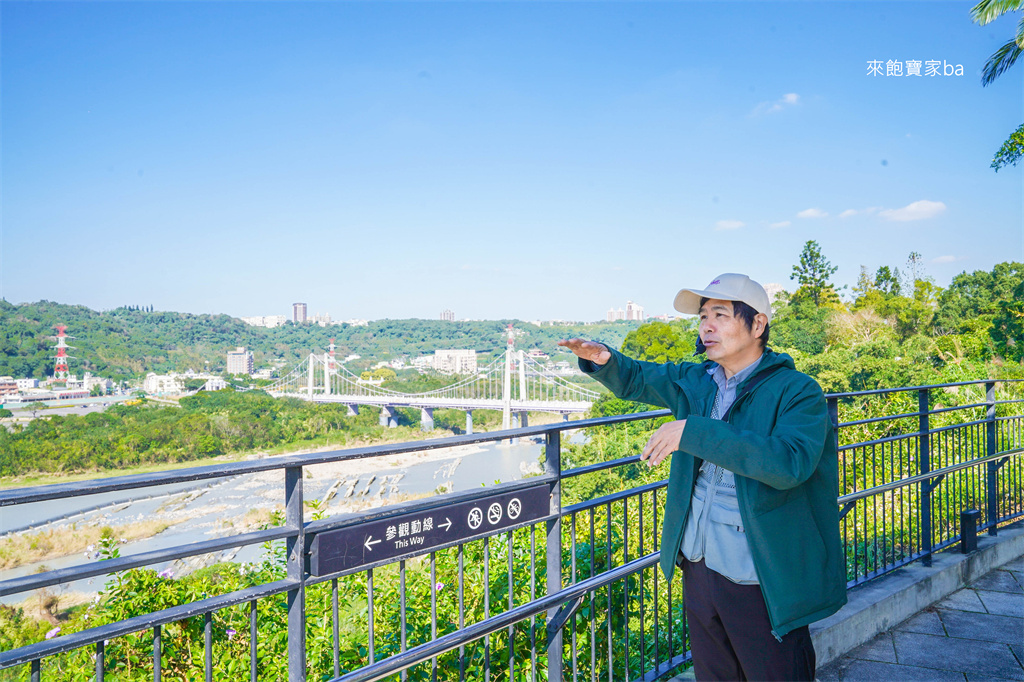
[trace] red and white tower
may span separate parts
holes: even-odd
[[[66,335],[66,325],[56,325],[55,328],[58,332],[56,338],[57,345],[53,347],[57,352],[55,358],[54,379],[60,381],[66,381],[70,374],[67,361],[74,358],[67,354],[67,350],[75,348],[66,344],[66,340],[75,337],[70,337]]]

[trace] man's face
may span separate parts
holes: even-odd
[[[706,347],[706,354],[708,359],[727,366],[733,360],[746,357],[752,353],[760,352],[760,342],[755,333],[759,331],[757,318],[749,330],[743,319],[734,315],[732,301],[709,298],[699,310],[699,334]]]

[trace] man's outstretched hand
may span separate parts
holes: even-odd
[[[599,365],[605,365],[611,358],[611,354],[605,345],[599,343],[578,338],[558,341],[558,345],[567,348],[579,357]]]

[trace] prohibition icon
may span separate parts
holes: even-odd
[[[508,504],[507,511],[508,517],[513,520],[517,518],[520,514],[522,510],[522,504],[519,498],[513,498]]]
[[[480,527],[483,519],[483,513],[481,509],[477,507],[473,507],[469,512],[467,521],[470,528],[474,530]]]
[[[488,521],[492,524],[497,524],[501,520],[503,513],[503,509],[500,503],[495,502],[490,505],[488,509]]]

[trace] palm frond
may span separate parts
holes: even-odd
[[[1010,40],[998,49],[987,61],[983,69],[982,76],[982,85],[986,86],[991,83],[1014,64],[1024,50],[1015,40]]]
[[[982,0],[970,10],[970,14],[972,21],[981,25],[985,25],[1007,12],[1016,11],[1024,9],[1024,0]]]

